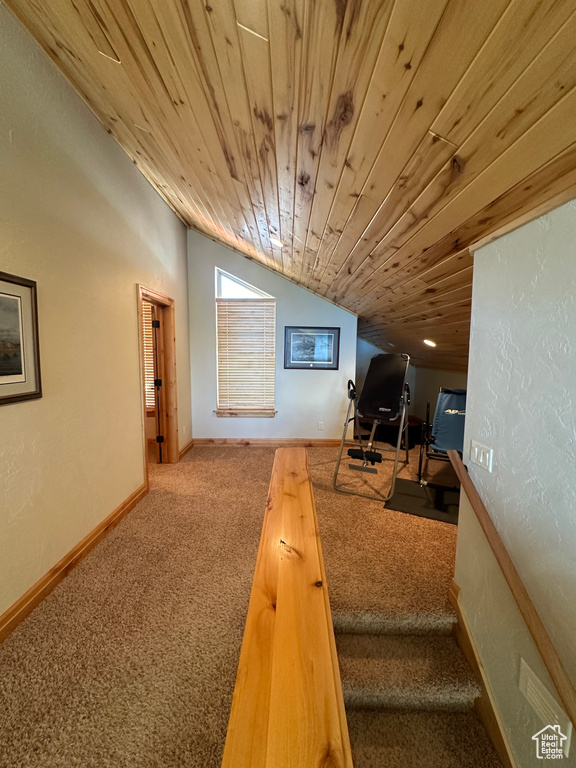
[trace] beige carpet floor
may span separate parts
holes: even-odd
[[[333,449],[314,449],[309,452],[309,467],[313,482],[335,629],[344,632],[352,631],[413,633],[426,632],[433,628],[449,632],[454,620],[454,613],[448,601],[448,589],[454,573],[455,546],[457,529],[451,525],[394,511],[380,502],[337,493],[332,490],[332,478],[335,464]],[[343,487],[364,491],[388,489],[392,470],[392,461],[384,461],[377,477],[347,470],[347,461],[343,463],[339,482]],[[435,462],[431,467],[431,479],[454,485],[451,466]],[[418,449],[412,449],[409,465],[401,465],[398,476],[410,480],[415,480],[418,466]]]
[[[151,493],[130,514],[0,646],[0,767],[10,768],[217,768],[220,763],[274,452],[272,448],[194,448],[179,465],[153,467]],[[393,512],[377,502],[336,494],[330,488],[336,450],[312,448],[309,453],[330,592],[335,616],[356,618],[373,613],[386,624],[398,612],[409,624],[419,612],[436,620],[450,611],[445,597],[453,570],[456,528],[449,525]],[[409,477],[417,465],[415,454],[402,476]]]

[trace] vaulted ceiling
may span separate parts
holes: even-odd
[[[472,261],[468,246],[576,196],[576,0],[165,0],[4,0],[55,61],[108,130],[186,224],[359,315],[360,336],[383,348],[410,352],[415,364],[449,368],[466,368],[471,297]],[[423,337],[438,342],[434,350],[422,345]]]

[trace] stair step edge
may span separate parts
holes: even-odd
[[[464,712],[472,710],[480,692],[475,686],[463,686],[458,690],[451,689],[443,691],[433,688],[414,687],[396,688],[362,688],[348,685],[343,681],[344,702],[347,709],[394,710],[429,711]]]
[[[344,634],[384,634],[407,635],[424,635],[428,634],[443,635],[450,635],[457,619],[456,614],[448,611],[426,614],[389,615],[366,612],[350,612],[337,610],[332,612],[334,632]]]

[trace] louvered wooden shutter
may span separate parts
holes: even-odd
[[[275,300],[259,299],[217,299],[218,409],[274,409],[275,371]]]
[[[145,398],[146,410],[155,410],[155,391],[154,384],[155,374],[154,357],[153,334],[152,321],[153,317],[152,306],[149,302],[142,302],[143,341],[144,349],[144,370]]]

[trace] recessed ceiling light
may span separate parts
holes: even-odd
[[[424,339],[424,343],[429,346],[431,347],[435,347],[436,345],[437,344],[433,341],[428,339]]]
[[[270,242],[275,245],[279,247],[283,247],[283,243],[278,239],[274,237],[270,237]]]

